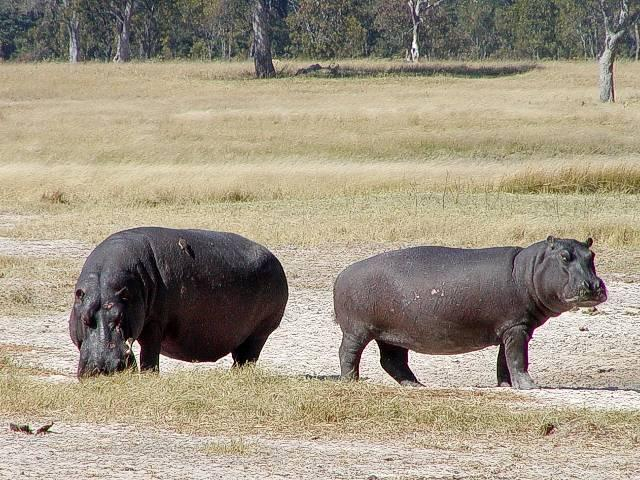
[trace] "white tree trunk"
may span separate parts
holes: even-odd
[[[76,9],[70,4],[70,0],[62,0],[63,9],[64,14],[63,15],[66,21],[66,25],[69,38],[69,63],[77,63],[79,60],[80,51],[79,30],[79,21]]]
[[[117,50],[113,61],[119,63],[125,62],[129,61],[131,56],[130,45],[130,35],[131,19],[133,12],[134,0],[127,0],[122,11],[117,15],[118,22]]]
[[[78,63],[79,59],[80,50],[79,41],[79,21],[75,10],[67,22],[67,26],[69,37],[69,59],[70,63]]]
[[[615,95],[613,69],[615,58],[615,50],[610,48],[609,42],[606,42],[604,50],[599,60],[599,69],[600,75],[599,79],[600,91],[600,102],[615,102]]]
[[[408,0],[407,5],[408,5],[412,22],[412,44],[407,56],[407,60],[413,63],[419,62],[420,53],[419,50],[419,26],[421,22],[420,11],[422,0]]]
[[[414,23],[413,28],[413,32],[411,49],[409,55],[409,60],[414,63],[418,62],[420,55],[419,50],[418,23]]]

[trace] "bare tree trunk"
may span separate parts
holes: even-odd
[[[78,63],[79,59],[80,52],[79,29],[79,21],[76,12],[74,11],[71,16],[71,17],[67,22],[67,27],[69,35],[69,59],[70,63]]]
[[[614,73],[614,64],[619,42],[630,25],[636,23],[640,15],[640,10],[630,16],[629,13],[628,0],[621,0],[619,13],[616,20],[608,9],[607,0],[600,0],[600,4],[603,17],[605,36],[604,48],[599,60],[599,75],[600,97],[601,102],[615,102]]]
[[[414,63],[418,62],[420,56],[419,49],[419,45],[418,28],[419,24],[414,19],[412,41],[410,52],[409,55],[409,60]]]
[[[267,78],[275,76],[276,74],[272,59],[269,17],[268,7],[265,0],[254,0],[252,12],[253,40],[253,52],[256,75],[259,78]]]
[[[130,35],[131,19],[133,12],[134,0],[126,0],[123,10],[116,13],[116,17],[118,22],[117,50],[113,60],[114,62],[121,63],[129,61],[131,56],[130,45]]]
[[[445,0],[437,0],[432,3],[428,3],[428,0],[407,0],[407,4],[409,8],[412,21],[412,43],[411,48],[407,55],[407,60],[413,63],[418,62],[420,56],[419,47],[419,26],[422,22],[422,14],[429,10],[434,8]]]
[[[640,53],[640,36],[638,22],[636,22],[634,26],[635,40],[635,61],[639,61]]]
[[[600,102],[615,102],[615,95],[613,69],[615,58],[615,49],[611,49],[608,40],[605,44],[605,48],[599,60],[599,66],[600,76],[599,80],[600,90]]]
[[[420,53],[419,50],[419,26],[421,22],[420,11],[422,0],[408,0],[407,4],[409,8],[412,22],[412,41],[411,48],[409,51],[407,60],[413,63],[419,62]]]
[[[71,6],[69,0],[63,0],[62,4],[64,8],[64,15],[66,22],[67,31],[69,36],[69,63],[78,63],[80,52],[79,29],[79,20],[75,7]]]

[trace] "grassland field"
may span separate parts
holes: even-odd
[[[597,65],[585,62],[438,64],[407,71],[391,61],[344,61],[339,64],[350,74],[339,78],[292,75],[304,63],[280,61],[278,79],[254,80],[250,63],[0,64],[0,315],[5,325],[31,325],[48,316],[63,321],[85,253],[113,231],[143,224],[235,231],[283,253],[292,289],[328,296],[333,275],[349,262],[376,252],[405,245],[432,244],[456,246],[525,245],[552,235],[582,239],[593,236],[598,269],[609,279],[634,286],[640,281],[640,63],[620,62],[616,68],[618,103],[600,104],[597,95]],[[122,423],[190,435],[214,432],[223,437],[198,448],[203,455],[257,458],[266,465],[273,456],[258,445],[266,438],[379,441],[394,437],[413,448],[454,452],[474,451],[476,440],[502,438],[520,447],[516,454],[530,467],[520,478],[535,478],[535,456],[524,453],[529,443],[544,449],[548,462],[554,458],[551,442],[568,462],[572,446],[592,460],[602,455],[615,463],[617,444],[626,461],[615,464],[620,479],[638,470],[639,409],[617,411],[546,405],[511,393],[453,388],[417,391],[369,382],[341,384],[253,369],[230,373],[217,368],[154,376],[126,374],[84,383],[43,381],[41,377],[70,372],[22,356],[29,343],[0,338],[0,417],[25,421],[54,418],[71,426]],[[486,457],[476,478],[509,478],[508,470],[491,471]],[[344,479],[365,472],[345,460],[350,467],[325,473]],[[375,462],[365,468],[388,472],[387,478],[432,478],[404,475]],[[640,371],[617,386],[639,387]],[[297,471],[300,478],[313,478],[313,466]],[[640,298],[626,299],[629,305],[640,307]],[[549,424],[562,435],[548,437]]]

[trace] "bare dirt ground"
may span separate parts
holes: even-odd
[[[570,439],[541,439],[533,445],[509,444],[496,437],[467,441],[446,438],[436,444],[425,440],[405,445],[320,439],[309,440],[254,437],[242,439],[250,446],[244,455],[213,455],[203,452],[208,443],[229,440],[209,435],[191,436],[129,425],[59,424],[52,429],[57,433],[44,436],[25,436],[0,427],[0,478],[316,478],[603,478],[638,478],[640,456],[638,449],[594,443],[576,453]],[[603,276],[610,290],[610,299],[594,313],[569,312],[539,328],[531,344],[531,373],[543,389],[521,394],[543,405],[573,405],[593,408],[640,410],[640,372],[637,359],[640,348],[640,284],[613,280]],[[341,247],[275,249],[287,269],[291,287],[290,301],[281,327],[271,336],[259,361],[263,366],[291,375],[335,375],[339,372],[337,350],[342,334],[332,318],[331,283],[336,274],[351,262],[382,250],[382,246],[373,245],[357,249]],[[56,372],[48,380],[73,381],[78,354],[68,337],[66,314],[46,314],[33,318],[0,317],[0,343],[13,349],[16,360]],[[496,348],[455,356],[411,355],[411,365],[419,379],[430,388],[494,388]],[[0,237],[0,252],[4,255],[49,255],[84,256],[92,247],[72,240],[56,242],[22,242]],[[365,350],[361,374],[370,381],[393,383],[380,367],[374,343]],[[162,357],[161,368],[164,375],[181,368],[226,368],[231,363],[228,357],[214,364],[187,364]],[[4,419],[2,423],[19,420],[37,424],[56,419]]]

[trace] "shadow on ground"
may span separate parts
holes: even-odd
[[[284,70],[278,76],[286,77],[291,75],[300,76],[338,78],[353,77],[372,77],[392,75],[413,76],[430,76],[441,75],[457,77],[473,78],[496,77],[523,74],[541,67],[533,63],[522,63],[495,65],[469,64],[462,63],[456,64],[435,64],[431,63],[419,64],[406,63],[394,65],[368,65],[362,66],[331,64],[325,66],[314,64],[307,67],[298,69],[295,73]]]

